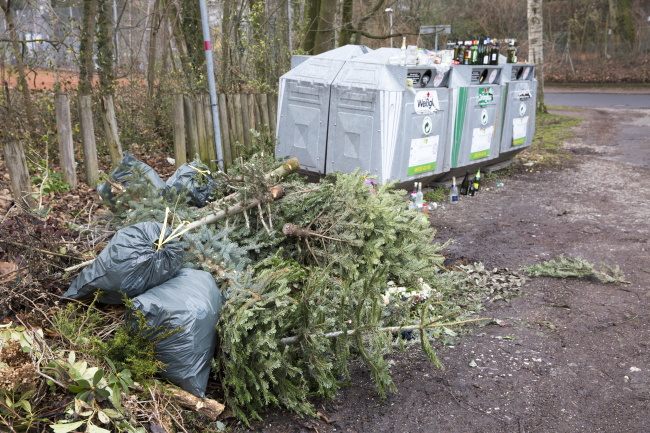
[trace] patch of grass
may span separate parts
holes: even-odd
[[[573,107],[556,106],[552,105],[548,105],[547,108],[548,109],[566,111],[572,111],[577,112],[584,111],[584,109],[583,108]]]
[[[574,89],[635,89],[640,88],[647,89],[647,83],[558,83],[554,82],[552,83],[547,83],[547,87],[552,87]]]
[[[538,112],[536,116],[536,132],[533,140],[533,144],[522,152],[517,158],[523,163],[538,166],[552,166],[561,164],[572,158],[571,155],[563,150],[563,143],[575,137],[575,132],[573,128],[581,124],[582,119],[545,113]]]
[[[442,201],[446,200],[449,194],[449,188],[437,187],[424,193],[424,197],[425,201],[429,202],[435,202]]]

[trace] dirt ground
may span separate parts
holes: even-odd
[[[562,255],[582,258],[594,264],[619,265],[630,284],[616,285],[590,280],[534,278],[527,283],[522,297],[489,305],[483,315],[502,323],[477,328],[451,346],[439,346],[438,353],[446,367],[444,371],[434,371],[418,350],[395,354],[392,372],[399,392],[380,401],[367,371],[357,367],[352,385],[344,390],[336,400],[319,403],[320,419],[299,419],[283,412],[273,413],[250,430],[259,432],[444,433],[650,432],[650,314],[647,306],[650,300],[650,190],[643,182],[650,177],[650,110],[585,110],[556,113],[585,118],[574,141],[566,144],[573,158],[564,168],[550,171],[525,168],[487,183],[476,197],[461,197],[460,204],[433,212],[429,217],[441,240],[455,240],[445,252],[450,261],[479,261],[490,267],[517,269]],[[240,426],[237,431],[250,431]]]

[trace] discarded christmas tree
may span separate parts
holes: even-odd
[[[282,182],[283,197],[273,201],[279,178],[270,175],[279,165],[274,158],[257,155],[226,173],[215,174],[219,195],[213,204],[200,209],[187,206],[187,200],[181,193],[170,202],[152,189],[147,190],[141,182],[133,182],[116,197],[115,212],[121,226],[143,221],[164,221],[166,208],[172,209],[169,221],[175,226],[185,221],[191,229],[181,236],[186,249],[185,266],[210,271],[227,297],[217,328],[220,340],[215,356],[213,372],[223,387],[227,405],[239,419],[259,418],[267,406],[281,406],[300,413],[315,413],[307,396],[333,397],[344,381],[349,379],[348,361],[351,356],[359,357],[367,364],[381,396],[394,389],[386,357],[394,343],[394,331],[401,328],[418,330],[423,349],[436,366],[441,367],[429,342],[430,329],[458,318],[459,314],[439,314],[441,286],[437,296],[397,297],[387,303],[389,286],[397,284],[419,291],[436,286],[443,259],[439,252],[443,246],[434,241],[435,232],[421,214],[407,210],[402,192],[389,185],[377,185],[371,190],[363,173],[330,175],[317,184],[305,183],[299,176],[289,175]]]

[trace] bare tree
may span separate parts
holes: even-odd
[[[543,36],[543,21],[542,6],[543,0],[527,0],[528,7],[528,11],[527,15],[528,19],[529,58],[529,62],[536,64],[538,82],[537,105],[537,109],[542,112],[546,112],[547,110],[544,99],[544,77]]]
[[[20,40],[15,23],[11,0],[0,0],[0,7],[3,11],[9,32],[12,51],[16,64],[18,76],[19,87],[23,95],[25,111],[30,128],[33,132],[35,123],[34,110],[32,103],[23,60],[23,56],[20,44]]]

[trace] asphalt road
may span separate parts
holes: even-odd
[[[626,109],[650,109],[650,94],[646,93],[642,94],[620,93],[603,93],[596,91],[593,93],[581,92],[577,93],[567,92],[555,92],[546,90],[545,95],[545,101],[547,105],[554,106],[585,108],[603,108]]]

